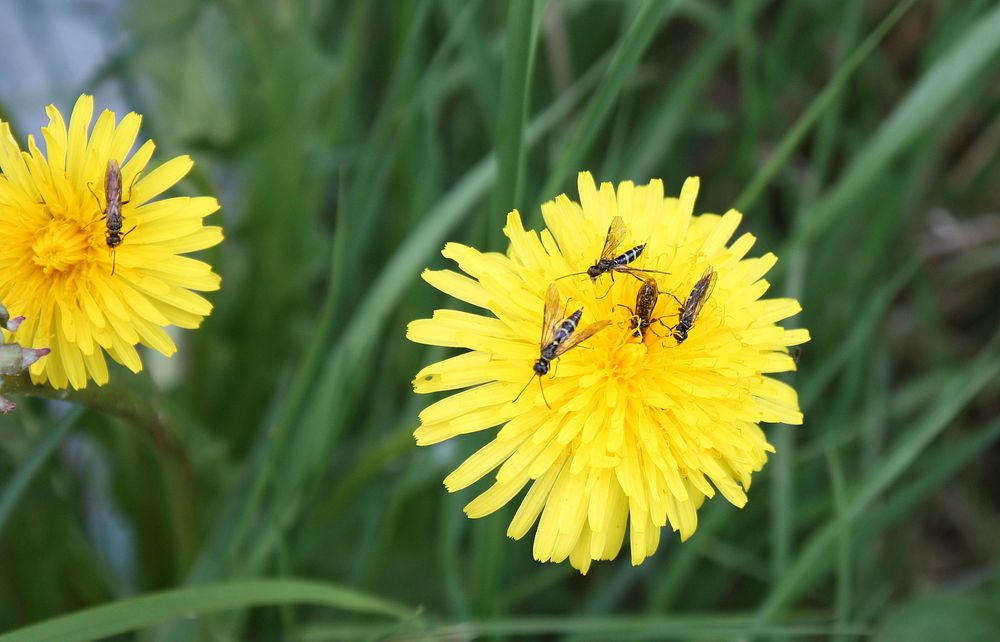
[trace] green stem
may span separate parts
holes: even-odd
[[[0,495],[0,532],[2,532],[8,518],[31,483],[44,464],[70,431],[83,413],[83,409],[78,407],[73,409],[61,418],[54,429],[46,433],[40,442],[6,485]]]

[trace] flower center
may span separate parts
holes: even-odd
[[[32,247],[34,263],[43,269],[45,275],[51,275],[53,271],[66,272],[72,269],[78,264],[88,259],[88,250],[91,246],[91,235],[75,221],[65,218],[54,218],[37,232]]]

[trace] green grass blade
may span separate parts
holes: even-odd
[[[585,154],[600,132],[625,84],[665,18],[676,6],[676,0],[647,0],[639,9],[630,27],[620,40],[620,46],[615,52],[602,82],[589,103],[579,125],[559,157],[537,199],[539,202],[554,197],[571,171],[577,169]]]
[[[919,468],[919,474],[914,475],[907,485],[896,492],[881,505],[878,514],[865,521],[862,527],[863,538],[866,534],[876,534],[890,527],[927,496],[938,489],[949,479],[961,471],[978,455],[984,452],[1000,439],[1000,419],[976,431],[971,435],[932,454],[925,455],[926,465]]]
[[[429,631],[431,639],[475,639],[488,636],[544,636],[577,635],[589,640],[599,640],[730,639],[740,639],[750,621],[745,616],[723,613],[690,615],[680,614],[667,617],[623,616],[591,617],[524,617],[513,619],[480,620],[443,626]],[[800,638],[804,636],[822,636],[831,633],[831,625],[821,622],[776,623],[761,633],[778,637]]]
[[[952,378],[939,395],[921,421],[909,429],[898,445],[885,456],[881,466],[866,478],[847,503],[843,519],[853,525],[873,503],[876,498],[901,476],[930,443],[936,437],[945,429],[965,405],[1000,373],[1000,334],[996,334],[974,363]],[[840,527],[839,523],[828,523],[812,536],[787,572],[777,582],[756,613],[755,626],[765,624],[797,595],[817,576],[827,571],[833,562],[829,555],[830,548],[835,544]]]
[[[733,44],[736,19],[732,17],[710,33],[710,39],[700,47],[678,75],[676,81],[667,85],[647,120],[639,127],[626,161],[623,175],[637,181],[647,177],[670,151],[675,141],[683,130],[685,119],[698,99],[710,84]],[[748,11],[758,11],[765,3],[759,0],[748,3]]]
[[[827,355],[823,362],[807,378],[803,377],[804,381],[799,391],[803,409],[812,406],[826,386],[848,365],[852,356],[865,345],[869,337],[874,331],[894,300],[908,283],[914,278],[921,264],[919,257],[914,256],[902,266],[896,274],[876,293],[872,296],[859,319],[853,326],[850,333],[832,354]]]
[[[498,117],[496,141],[497,177],[488,219],[518,207],[524,168],[524,151],[522,143],[530,98],[529,87],[534,58],[535,29],[532,24],[535,11],[535,0],[508,3],[508,11],[500,95],[500,108]],[[490,225],[490,249],[496,249],[500,242],[501,234],[499,226]]]
[[[441,8],[451,24],[458,28],[455,33],[461,56],[473,69],[469,83],[485,124],[489,125],[497,121],[498,89],[494,81],[496,70],[493,61],[494,54],[491,50],[489,36],[483,31],[481,23],[484,3],[480,0],[473,2],[465,0],[446,0],[441,3]]]
[[[775,151],[764,166],[736,199],[734,208],[743,212],[753,205],[763,190],[790,158],[792,153],[835,100],[852,76],[868,58],[882,40],[914,4],[917,0],[903,0],[894,7],[856,50],[843,63],[824,89],[813,101],[783,138]]]
[[[83,413],[83,408],[77,407],[63,416],[55,426],[45,434],[28,458],[18,469],[0,494],[0,532],[2,532],[8,518],[36,475],[47,460],[73,427]]]
[[[254,607],[293,604],[305,604],[337,609],[354,613],[404,619],[414,616],[414,611],[404,606],[337,585],[290,579],[273,579],[214,584],[160,592],[122,600],[47,620],[0,636],[0,642],[86,642],[145,628],[168,621],[224,611]]]
[[[355,398],[354,364],[364,359],[396,304],[416,280],[421,266],[427,262],[452,229],[470,214],[473,204],[482,199],[496,179],[496,161],[492,155],[477,163],[430,211],[422,224],[409,235],[374,282],[367,295],[357,308],[334,349],[327,358],[314,387],[312,402],[304,411],[287,458],[286,474],[281,479],[286,494],[291,492],[322,468],[350,408],[348,401]],[[526,143],[531,145],[563,118],[592,87],[602,66],[599,62],[558,100],[533,120],[526,133]]]
[[[828,452],[827,465],[830,480],[833,509],[833,520],[837,527],[836,540],[836,578],[835,621],[839,635],[846,628],[851,609],[852,580],[853,576],[851,571],[852,547],[851,531],[845,518],[846,512],[846,483],[843,469],[837,449],[832,447]]]
[[[805,243],[816,238],[835,223],[842,225],[851,212],[850,204],[882,174],[891,161],[912,143],[921,139],[948,110],[952,110],[971,82],[988,68],[1000,51],[1000,6],[996,6],[955,39],[955,43],[922,77],[862,151],[857,154],[838,182],[794,235],[790,243]]]

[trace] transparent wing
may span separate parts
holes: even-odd
[[[560,305],[560,297],[558,288],[553,281],[549,286],[546,295],[542,326],[542,331],[539,346],[543,348],[552,341],[555,335],[557,328],[561,321],[559,317]]]
[[[616,257],[615,252],[622,242],[626,232],[625,224],[620,216],[615,216],[610,225],[607,234],[605,244],[601,253],[601,260],[610,260]]]
[[[696,319],[704,303],[710,296],[714,288],[717,277],[713,267],[709,266],[694,287],[691,294],[685,306],[685,313],[692,323]]]
[[[602,320],[592,324],[575,332],[556,348],[555,356],[558,357],[573,347],[587,339],[606,327],[611,324],[610,320]]]

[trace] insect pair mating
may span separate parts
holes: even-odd
[[[105,242],[112,254],[112,268],[111,275],[114,275],[116,264],[116,248],[121,245],[125,237],[134,230],[134,226],[126,232],[122,233],[124,217],[122,213],[122,206],[127,204],[130,200],[122,200],[122,177],[120,168],[116,159],[111,159],[108,163],[105,178],[105,196],[106,204],[101,218],[96,220],[106,220]],[[100,205],[100,200],[96,193],[92,192]]]
[[[704,304],[712,292],[718,275],[710,265],[694,286],[688,298],[682,302],[673,293],[659,291],[657,281],[651,278],[644,281],[638,290],[634,310],[623,304],[616,305],[627,309],[631,314],[630,321],[634,336],[643,339],[654,323],[659,323],[669,330],[671,335],[679,344],[686,340],[690,331]],[[665,324],[660,317],[654,319],[653,315],[660,294],[666,294],[675,299],[679,305],[677,323],[672,326]]]

